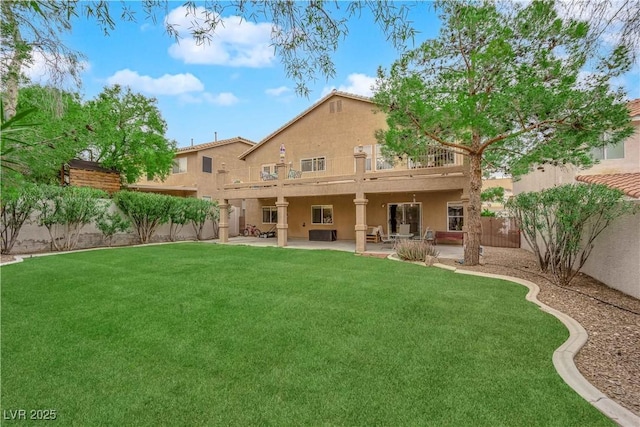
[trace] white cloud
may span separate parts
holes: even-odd
[[[190,73],[173,75],[167,74],[157,78],[141,75],[134,71],[128,69],[124,69],[116,72],[115,74],[107,78],[107,83],[111,85],[116,84],[124,86],[128,86],[135,90],[145,92],[154,95],[177,95],[192,92],[200,92],[204,90],[204,86],[201,81]]]
[[[237,104],[240,100],[233,94],[229,92],[224,92],[217,94],[213,94],[208,92],[204,92],[199,94],[194,94],[186,93],[179,96],[179,101],[184,104],[201,104],[206,103],[218,106],[229,106]]]
[[[285,93],[287,93],[291,91],[291,89],[285,86],[279,86],[281,87],[266,89],[265,92],[268,95],[277,97]]]
[[[222,106],[228,106],[233,105],[239,102],[239,99],[233,94],[229,92],[223,92],[215,95],[208,93],[203,94],[203,98],[208,102],[215,105]]]
[[[173,58],[181,60],[189,64],[203,64],[258,68],[271,66],[274,59],[274,49],[270,46],[271,40],[272,25],[268,23],[255,23],[244,20],[237,16],[221,17],[217,15],[210,15],[210,19],[220,19],[219,23],[209,39],[200,44],[192,37],[191,30],[205,25],[206,10],[202,7],[195,8],[195,14],[188,13],[187,8],[182,6],[171,11],[165,20],[179,32],[180,40],[169,47],[169,53]]]
[[[336,88],[335,86],[327,87],[323,88],[322,96],[326,95],[335,89],[352,94],[370,97],[373,96],[373,88],[377,78],[358,73],[352,73],[347,78],[348,84],[343,84]]]

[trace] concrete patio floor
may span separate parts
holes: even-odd
[[[351,240],[323,241],[310,241],[306,239],[294,238],[289,238],[287,244],[287,248],[296,249],[316,249],[335,250],[355,253],[355,241]],[[277,238],[240,237],[230,237],[228,244],[273,247],[277,247]],[[449,259],[463,259],[463,249],[462,245],[437,245],[436,248],[439,252],[439,257]],[[375,256],[390,255],[394,253],[393,245],[388,243],[367,243],[366,248],[365,255]]]

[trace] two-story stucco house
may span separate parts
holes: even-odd
[[[622,190],[628,199],[640,207],[640,98],[627,103],[632,124],[635,129],[635,133],[617,146],[606,146],[592,153],[600,161],[586,170],[573,167],[556,167],[545,165],[537,168],[513,183],[514,194],[530,191],[537,191],[557,185],[577,182],[598,183]],[[582,271],[610,286],[640,299],[640,214],[621,217],[613,223],[596,239],[594,248]]]
[[[386,128],[385,115],[376,110],[375,104],[368,98],[335,91],[323,98],[239,156],[244,164],[236,168],[230,165],[218,172],[218,190],[220,206],[224,211],[232,200],[242,199],[247,223],[255,224],[261,229],[277,228],[279,246],[286,246],[288,237],[319,239],[356,240],[356,252],[365,251],[367,228],[382,225],[384,234],[397,233],[402,229],[419,237],[426,228],[462,234],[468,194],[467,166],[461,154],[447,149],[434,150],[423,158],[385,157],[375,137],[375,131]],[[224,223],[226,216],[221,214],[220,237],[223,242],[229,237],[228,224]]]

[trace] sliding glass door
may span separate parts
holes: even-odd
[[[416,236],[419,236],[421,232],[421,203],[418,202],[414,203],[388,203],[388,227],[389,233],[397,233],[399,229],[400,224],[410,224],[410,233],[412,233]]]

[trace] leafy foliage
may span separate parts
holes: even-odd
[[[106,212],[96,220],[96,225],[103,235],[109,246],[112,246],[113,237],[120,232],[128,232],[131,226],[131,222],[125,218],[117,211],[107,213]]]
[[[62,164],[76,157],[86,146],[86,137],[89,133],[82,103],[78,94],[61,91],[55,88],[38,86],[28,86],[20,90],[20,97],[17,117],[21,117],[25,112],[29,112],[28,117],[30,123],[20,134],[25,144],[16,146],[15,156],[20,162],[22,166],[20,171],[26,180],[33,182],[51,183],[56,181]]]
[[[443,24],[438,38],[426,41],[419,48],[406,52],[388,71],[380,70],[375,101],[387,115],[388,130],[378,132],[378,138],[391,152],[413,156],[424,155],[431,146],[442,146],[459,151],[468,157],[470,171],[467,237],[465,248],[465,264],[474,265],[479,262],[481,197],[481,181],[484,171],[497,170],[516,176],[526,173],[534,163],[557,162],[587,166],[593,163],[591,148],[621,142],[633,132],[625,103],[625,92],[611,90],[609,80],[629,71],[630,63],[627,50],[621,46],[602,58],[592,57],[593,51],[583,49],[590,30],[586,23],[558,17],[551,1],[534,1],[528,4],[462,1],[458,2],[436,2]],[[594,64],[588,80],[581,76],[588,64]]]
[[[169,201],[169,208],[170,228],[169,239],[172,241],[176,241],[178,233],[189,220],[187,214],[187,210],[189,203],[189,199],[178,197],[174,197],[172,196]]]
[[[205,224],[210,218],[214,223],[214,238],[217,237],[216,229],[217,219],[219,216],[219,210],[217,207],[217,202],[213,202],[208,200],[192,198],[186,199],[186,217],[191,223],[196,234],[197,240],[203,240],[203,232]]]
[[[113,200],[122,211],[126,215],[130,218],[141,243],[149,243],[160,225],[167,223],[170,219],[172,200],[171,196],[149,193],[126,191],[116,192]]]
[[[128,184],[135,182],[144,174],[151,178],[156,177],[163,178],[167,176],[173,165],[176,143],[164,137],[167,127],[156,104],[156,99],[147,97],[116,85],[104,89],[95,99],[88,102],[87,111],[90,118],[89,125],[92,131],[88,146],[93,160],[108,168],[113,168],[121,172]]]
[[[31,215],[37,207],[38,203],[42,196],[42,190],[37,186],[30,183],[26,183],[21,187],[20,191],[3,191],[0,198],[0,247],[2,255],[10,253],[16,241],[22,226],[30,220]]]
[[[101,190],[85,187],[63,187],[51,185],[46,185],[42,187],[42,196],[38,202],[38,213],[37,220],[39,225],[46,227],[49,233],[53,247],[58,251],[74,249],[77,245],[81,230],[85,226],[103,216],[108,208],[109,203],[107,193]]]
[[[611,222],[620,216],[633,212],[633,207],[630,202],[623,201],[623,192],[603,185],[589,184],[568,184],[547,189],[540,192],[531,192],[521,193],[509,200],[507,206],[512,215],[518,220],[523,236],[534,252],[542,271],[551,273],[559,284],[568,285],[587,260],[594,246],[594,241]]]
[[[505,191],[503,187],[492,187],[482,191],[480,198],[484,202],[503,202],[504,200]]]

